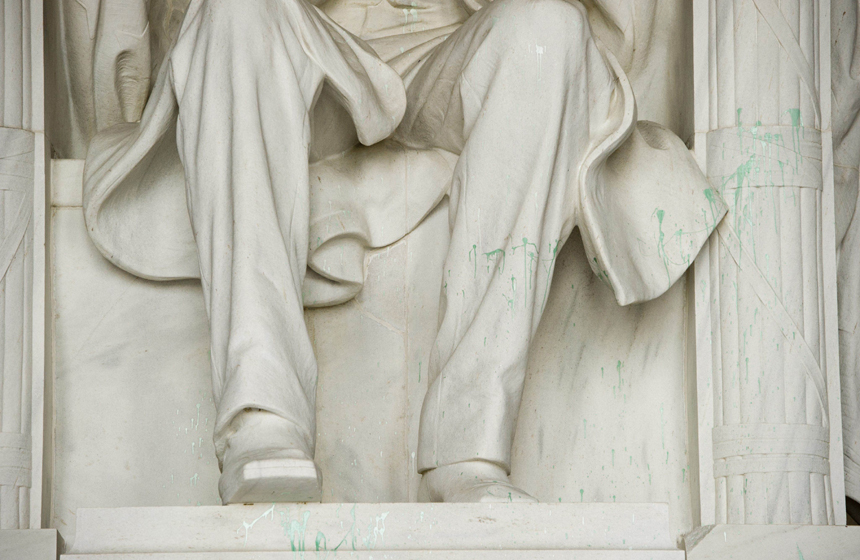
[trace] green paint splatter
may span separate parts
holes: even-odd
[[[487,260],[487,267],[488,273],[490,270],[490,262],[493,258],[493,263],[498,267],[497,269],[499,273],[503,273],[505,268],[506,254],[504,249],[497,249],[486,253],[483,253]],[[498,257],[502,258],[499,263]]]
[[[658,208],[655,212],[658,219],[658,248],[657,246],[658,254],[663,262],[667,275],[667,279],[671,282],[671,276],[668,265],[669,261],[665,246],[665,235],[663,230],[664,210]]]
[[[473,278],[476,278],[477,272],[477,245],[473,244],[472,248],[469,252],[469,262],[473,262]],[[474,261],[472,257],[474,252]]]

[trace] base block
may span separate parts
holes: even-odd
[[[56,560],[59,551],[62,546],[60,537],[56,529],[30,529],[28,530],[0,530],[0,559],[5,560]]]
[[[301,557],[313,558],[346,557],[361,559],[381,558],[398,559],[424,558],[502,560],[518,558],[603,560],[613,558],[626,559],[683,560],[685,554],[670,541],[668,526],[668,507],[664,504],[436,504],[405,503],[379,504],[310,504],[292,503],[193,507],[79,509],[76,536],[72,549],[61,557],[68,560],[161,559],[284,559],[284,553],[304,552]]]
[[[726,559],[759,560],[788,559],[797,560],[855,560],[860,558],[860,526],[764,525],[712,525],[698,529],[686,537],[687,560],[722,560]]]

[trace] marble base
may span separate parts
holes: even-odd
[[[618,551],[596,550],[545,551],[523,550],[477,551],[471,550],[417,550],[415,551],[386,551],[381,554],[375,551],[343,552],[308,552],[292,551],[288,557],[283,551],[277,552],[171,553],[105,555],[93,556],[63,555],[63,559],[134,560],[280,560],[286,558],[348,558],[356,560],[372,560],[376,558],[383,558],[387,560],[412,560],[428,558],[436,560],[521,560],[525,558],[533,560],[681,560],[685,557],[683,551],[642,551],[630,550]]]
[[[860,527],[796,525],[711,525],[696,530],[686,537],[687,560],[720,560],[731,559],[754,560],[789,559],[802,560],[854,560],[860,556]]]
[[[342,555],[354,558],[459,558],[503,559],[512,558],[621,558],[684,559],[684,553],[672,544],[669,533],[667,504],[445,504],[391,503],[387,504],[269,504],[186,507],[79,509],[76,536],[72,549],[61,558],[69,560],[128,558],[282,558],[284,552],[300,552],[323,557]]]
[[[60,551],[62,541],[56,529],[38,529],[34,530],[0,530],[0,559],[5,560],[56,560]]]

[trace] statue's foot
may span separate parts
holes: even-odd
[[[223,454],[222,473],[219,482],[219,491],[223,503],[296,502],[320,502],[322,475],[312,459],[312,446],[302,432],[293,424],[270,412],[259,410],[245,410],[238,415],[231,424],[233,432],[227,439]]]
[[[229,463],[225,462],[225,467],[219,481],[219,490],[223,504],[240,503],[283,502],[319,502],[321,497],[321,474],[314,461],[293,450],[266,449],[243,457]]]
[[[538,500],[522,490],[512,485],[505,470],[495,464],[484,461],[476,460],[438,467],[424,473],[419,489],[418,500],[424,502],[458,502],[507,503],[511,502],[524,503],[536,503]]]

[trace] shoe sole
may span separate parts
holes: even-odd
[[[275,458],[250,461],[239,466],[232,471],[222,473],[219,483],[219,490],[224,504],[249,503],[293,502],[319,502],[321,495],[321,473],[312,460]]]

